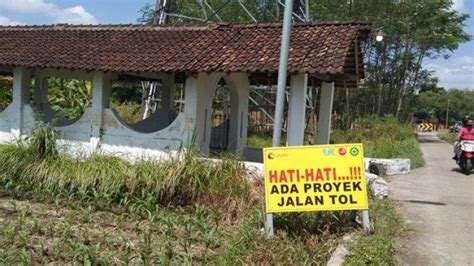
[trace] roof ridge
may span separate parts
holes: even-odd
[[[197,30],[233,28],[265,28],[282,27],[282,22],[256,23],[250,23],[234,24],[226,22],[215,22],[217,23],[201,24],[191,24],[174,26],[164,25],[126,24],[68,24],[64,23],[56,24],[30,25],[18,25],[0,26],[0,30],[44,30],[56,29],[59,30],[126,30],[131,29],[154,30]],[[321,22],[303,23],[293,23],[291,27],[329,26],[348,25],[370,26],[371,22],[361,21],[319,21]]]
[[[40,30],[100,30],[127,30],[131,29],[154,30],[193,30],[208,29],[208,25],[194,25],[172,26],[156,26],[140,24],[66,24],[60,23],[62,24],[54,24],[32,25],[18,25],[0,26],[0,30]]]

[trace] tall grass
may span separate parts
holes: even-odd
[[[438,137],[442,140],[450,144],[454,145],[457,139],[457,133],[452,133],[446,130],[442,131],[439,131],[437,134]]]
[[[145,202],[150,206],[156,205],[167,206],[185,206],[197,203],[219,206],[216,200],[222,204],[229,202],[236,198],[249,196],[249,186],[244,177],[244,170],[236,161],[228,159],[218,163],[205,161],[199,158],[190,152],[184,155],[182,159],[161,162],[153,161],[143,161],[133,164],[115,157],[98,155],[94,155],[85,160],[77,160],[65,155],[56,153],[45,156],[55,150],[34,137],[30,145],[0,145],[0,185],[12,188],[9,193],[14,193],[15,189],[30,190],[42,190],[55,195],[60,194],[66,194],[83,202],[99,202],[104,206],[110,206],[116,204],[126,207],[133,203],[140,202]]]
[[[11,145],[0,145],[0,216],[4,230],[0,230],[0,264],[64,264],[68,263],[91,264],[209,264],[225,265],[246,264],[324,264],[328,259],[344,234],[356,231],[359,227],[354,221],[354,212],[325,212],[275,215],[276,236],[272,238],[266,237],[263,230],[263,188],[261,180],[251,184],[246,181],[244,169],[232,158],[224,158],[221,162],[202,160],[192,152],[186,153],[180,160],[162,161],[141,161],[133,164],[115,157],[96,155],[84,160],[77,160],[57,152],[52,141],[56,136],[47,128],[40,128],[27,144]],[[6,207],[4,196],[17,199],[45,200],[42,204],[33,203],[33,207],[25,207],[28,203],[12,200]]]
[[[386,116],[384,117],[369,117],[358,119],[354,124],[353,128],[345,131],[339,130],[335,130],[332,134],[331,139],[331,143],[364,143],[365,157],[382,158],[409,158],[411,161],[412,168],[423,166],[422,154],[418,144],[416,135],[413,129],[409,125],[400,123],[394,116]]]
[[[351,253],[343,265],[396,265],[396,263],[393,256],[395,251],[395,239],[405,232],[407,229],[405,222],[397,213],[398,205],[394,202],[385,198],[384,200],[372,201],[371,204],[372,208],[371,217],[371,222],[374,229],[371,235],[363,235],[360,240],[352,245],[351,249]]]
[[[356,120],[352,129],[346,130],[333,130],[331,136],[331,143],[364,143],[365,157],[380,158],[410,158],[412,168],[420,167],[424,164],[421,151],[418,144],[416,135],[413,130],[409,125],[400,123],[394,116],[387,116],[385,117],[367,117]],[[262,134],[250,134],[247,145],[251,147],[270,147],[272,142],[271,136]],[[282,136],[282,145],[285,145],[286,137]]]
[[[54,158],[58,155],[58,150],[56,146],[56,142],[58,135],[54,128],[54,126],[50,123],[45,124],[39,124],[36,128],[32,133],[29,139],[29,148],[32,154],[34,154],[41,158],[47,158],[45,157]]]

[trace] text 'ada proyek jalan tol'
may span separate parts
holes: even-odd
[[[318,161],[301,157],[301,160],[292,160],[290,150],[287,163],[276,163],[274,158],[269,163],[268,161],[265,175],[266,199],[267,212],[319,211],[320,210],[335,210],[366,209],[368,208],[366,184],[363,169],[363,162],[362,158],[358,159],[353,156],[341,158],[332,158],[332,160]],[[313,151],[311,158],[318,153]],[[307,167],[309,163],[313,167]]]

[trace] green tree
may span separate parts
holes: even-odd
[[[58,113],[61,118],[69,119],[79,117],[84,112],[85,108],[90,107],[92,103],[91,94],[92,87],[90,81],[74,80],[67,80],[59,78],[48,78],[48,101],[54,111]]]
[[[344,117],[357,117],[367,113],[379,115],[392,113],[401,120],[408,120],[413,113],[416,95],[422,89],[433,85],[432,73],[423,68],[423,62],[430,58],[447,57],[462,43],[471,40],[471,36],[464,31],[464,24],[469,16],[452,9],[453,0],[310,0],[310,16],[313,21],[353,20],[373,22],[373,30],[382,29],[386,34],[383,42],[376,42],[372,34],[363,45],[365,57],[364,64],[366,75],[364,85],[353,91],[338,90],[336,97],[341,100],[335,107],[341,113],[347,113]],[[237,0],[176,0],[171,7],[171,13],[200,19],[192,20],[177,16],[171,18],[171,24],[202,23],[222,20],[237,23],[245,23],[254,21]],[[274,0],[241,0],[249,13],[260,22],[278,21],[282,19],[282,8],[278,6]],[[296,22],[303,16],[303,1],[296,0],[294,10]],[[153,10],[149,4],[146,10],[141,11],[141,22],[150,21]]]
[[[451,124],[455,121],[461,120],[463,116],[469,115],[474,116],[474,91],[455,89],[445,90],[442,88],[435,89],[425,90],[415,97],[415,115],[420,118],[436,118],[444,124],[446,121],[446,115],[449,111],[448,118],[448,123]]]
[[[0,74],[0,112],[4,110],[10,103],[12,99],[12,91],[13,81],[12,77],[6,76],[1,76]]]

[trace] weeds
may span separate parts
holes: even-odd
[[[417,138],[413,128],[406,124],[401,124],[394,116],[386,116],[381,118],[377,117],[368,117],[359,119],[354,122],[353,128],[346,131],[335,130],[331,137],[331,143],[364,143],[365,157],[380,158],[410,158],[412,168],[421,167],[424,163],[421,151],[417,142]]]
[[[262,203],[263,189],[261,182],[250,184],[245,180],[244,171],[232,158],[225,158],[219,163],[204,161],[191,153],[185,154],[181,160],[162,162],[144,161],[134,164],[112,157],[95,155],[85,160],[76,160],[54,151],[54,146],[46,149],[48,141],[44,139],[29,145],[0,145],[0,250],[0,264],[186,264],[322,264],[327,260],[343,234],[357,230],[353,212],[323,212],[315,213],[275,215],[276,237],[266,238],[262,231],[263,223]]]
[[[143,161],[136,164],[132,164],[117,158],[95,155],[84,161],[75,160],[65,155],[59,155],[55,157],[39,155],[32,152],[28,146],[8,146],[0,146],[0,172],[4,178],[0,178],[0,183],[11,196],[22,194],[26,191],[43,191],[53,195],[66,195],[81,202],[94,204],[98,207],[108,208],[114,204],[118,204],[125,208],[130,210],[139,206],[146,206],[150,208],[157,205],[168,206],[185,206],[199,202],[217,207],[216,198],[225,203],[239,197],[244,197],[249,193],[249,188],[243,177],[243,170],[235,161],[225,160],[219,164],[202,161],[191,154],[186,154],[181,162],[177,160],[164,162]]]
[[[397,206],[395,202],[387,199],[383,200],[370,202],[373,210],[371,220],[374,230],[372,235],[368,236],[361,236],[361,239],[351,247],[351,254],[345,262],[346,265],[394,265],[393,254],[395,246],[395,238],[404,232],[405,226],[403,219],[397,214]]]
[[[457,134],[455,133],[451,133],[447,131],[441,131],[437,133],[437,136],[442,140],[450,144],[454,145],[457,139]]]
[[[397,119],[392,116],[387,116],[382,118],[372,117],[361,118],[354,122],[353,128],[348,130],[333,130],[331,137],[331,143],[364,143],[365,157],[380,158],[407,158],[411,159],[411,164],[413,168],[421,167],[424,163],[421,151],[417,142],[416,135],[411,127],[405,124],[401,124]],[[271,146],[272,140],[270,135],[258,134],[250,134],[248,140],[248,146],[262,148]],[[283,146],[286,138],[282,137]]]
[[[50,123],[46,123],[48,124],[43,124],[37,125],[35,129],[32,133],[30,137],[28,146],[31,151],[31,153],[36,155],[41,158],[54,158],[58,155],[58,151],[56,145],[57,135],[58,135],[54,128],[54,126]]]

